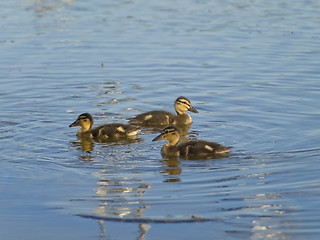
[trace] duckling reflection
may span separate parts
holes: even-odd
[[[101,169],[95,174],[98,179],[97,183],[97,187],[95,191],[97,200],[99,204],[94,210],[95,214],[102,219],[98,221],[100,228],[101,236],[105,236],[106,231],[104,223],[103,218],[109,219],[116,218],[114,219],[127,217],[133,219],[143,217],[143,211],[150,207],[143,201],[143,195],[150,187],[150,185],[143,182],[141,179],[137,178],[119,177],[119,175],[111,173],[105,169]],[[136,239],[144,239],[147,232],[151,227],[150,225],[146,224],[139,224],[139,235]]]
[[[139,224],[139,228],[141,233],[140,234],[137,239],[137,240],[141,240],[145,239],[145,236],[147,232],[148,232],[151,227],[151,225],[147,224]]]
[[[80,151],[84,152],[89,153],[94,149],[94,143],[91,138],[84,138],[78,137],[78,141],[73,141],[71,142],[74,147]]]
[[[168,157],[166,158],[162,161],[164,170],[161,173],[167,178],[163,181],[166,182],[179,182],[181,181],[179,177],[177,177],[181,174],[182,170],[180,166],[180,162],[178,158],[174,156],[172,157]]]
[[[180,127],[189,128],[192,122],[192,118],[185,112],[188,111],[198,113],[198,112],[192,105],[190,100],[185,97],[181,96],[176,99],[174,106],[177,115],[172,114],[171,112],[163,111],[151,111],[144,113],[138,115],[132,118],[129,118],[130,124],[138,125],[146,127],[163,127],[171,125],[176,125]]]
[[[106,176],[105,170],[101,170],[97,172],[99,179],[97,183],[97,187],[96,194],[99,200],[99,206],[95,208],[95,213],[103,217],[130,217],[135,218],[143,216],[143,210],[150,208],[145,203],[142,197],[146,190],[150,188],[150,185],[145,183],[141,182],[142,180],[138,179],[134,179],[122,178],[118,177],[115,179]]]
[[[94,121],[92,116],[88,113],[84,113],[79,115],[76,121],[69,125],[69,127],[74,127],[78,126],[82,127],[77,131],[77,136],[81,138],[85,138],[94,139],[95,141],[102,142],[118,141],[122,139],[130,139],[135,138],[138,132],[141,132],[139,127],[127,124],[116,123],[112,123],[98,126],[99,127],[92,128]]]
[[[181,143],[179,143],[180,139],[180,133],[178,129],[174,126],[170,126],[163,129],[162,133],[153,139],[153,141],[164,140],[170,141],[164,145],[161,150],[161,154],[165,157],[181,157],[187,159],[202,159],[219,158],[227,156],[230,152],[231,147],[226,147],[221,145],[217,143],[200,140],[192,140]]]

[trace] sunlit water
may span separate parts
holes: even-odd
[[[0,85],[0,136],[1,150],[0,187],[1,198],[0,239],[255,239],[317,239],[320,233],[320,183],[319,178],[320,136],[320,69],[319,1],[187,1],[43,1],[29,0],[25,1],[5,1],[0,3],[0,70],[1,74]],[[160,109],[173,111],[173,102],[180,94],[188,97],[200,114],[191,113],[194,123],[187,133],[187,138],[199,138],[218,142],[233,147],[231,156],[223,159],[191,161],[180,159],[166,160],[161,157],[160,150],[163,142],[151,142],[159,132],[144,128],[138,141],[113,143],[82,143],[75,137],[76,129],[67,128],[81,112],[91,112],[98,124],[110,122],[126,122],[126,118],[148,110]]]

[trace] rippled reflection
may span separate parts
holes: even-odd
[[[88,211],[87,215],[94,218],[104,218],[97,220],[99,225],[101,237],[106,237],[107,232],[107,222],[103,219],[113,220],[117,221],[121,219],[138,219],[144,217],[144,211],[151,207],[145,203],[143,197],[144,193],[151,187],[132,172],[130,164],[128,165],[126,161],[130,156],[134,156],[135,152],[135,145],[131,143],[137,143],[143,140],[139,137],[125,139],[118,141],[102,141],[104,142],[95,141],[91,138],[77,137],[79,140],[71,142],[71,147],[77,149],[80,153],[79,159],[83,161],[93,161],[91,166],[99,166],[99,170],[93,173],[97,180],[94,190],[94,196],[92,197],[96,206],[92,209]],[[145,235],[151,226],[147,224],[138,224],[138,234],[137,239],[144,239]],[[107,162],[115,165],[109,168]],[[121,175],[118,174],[119,169],[121,169]],[[91,200],[84,198],[85,202]],[[125,171],[129,167],[129,172]]]
[[[95,141],[90,138],[82,137],[78,137],[78,141],[74,141],[70,144],[78,150],[84,152],[89,153],[94,150],[95,145]],[[108,147],[113,146],[118,146],[125,145],[142,141],[142,140],[140,137],[136,136],[133,137],[124,139],[117,141],[100,141],[99,138],[96,142],[101,144],[102,148],[104,146]]]
[[[95,192],[98,203],[98,206],[94,210],[94,214],[99,217],[116,218],[139,218],[143,217],[143,212],[150,207],[145,202],[143,198],[143,194],[150,188],[150,185],[146,183],[141,179],[137,178],[131,178],[123,177],[115,175],[110,175],[107,171],[102,169],[95,174],[98,179],[96,188]],[[139,227],[140,234],[137,239],[144,239],[146,233],[150,228],[151,226],[147,224],[140,224]],[[103,220],[99,220],[100,229],[102,234],[106,232]]]
[[[10,121],[0,121],[0,139],[4,139],[5,138],[10,137],[15,134],[14,126],[18,124],[17,123]]]
[[[133,100],[134,99],[123,95],[123,91],[119,88],[121,83],[118,81],[106,81],[99,85],[93,86],[91,87],[99,90],[97,94],[96,93],[97,98],[102,100],[97,104],[97,107],[101,107],[103,109],[110,107],[109,105],[117,104],[123,102],[128,102]]]
[[[78,141],[74,141],[72,142],[72,146],[73,146],[78,150],[84,152],[90,153],[94,148],[94,141],[91,140],[93,139],[87,138],[78,138]]]
[[[252,221],[252,226],[253,224],[251,239],[288,239],[290,236],[290,234],[282,232],[283,231],[277,230],[275,229],[279,228],[279,226],[271,224],[273,219],[274,218],[260,218],[262,219]]]
[[[251,239],[286,239],[291,236],[287,233],[283,232],[279,229],[284,227],[278,224],[282,221],[275,221],[275,218],[286,214],[285,206],[281,205],[283,204],[276,205],[265,204],[258,206],[256,210],[260,209],[262,212],[258,218],[258,219],[251,221],[252,226],[251,235]],[[260,194],[257,196],[257,200],[260,199],[260,200],[264,197],[269,198],[272,196],[262,196],[265,194]],[[285,228],[293,228],[289,222],[283,222],[282,224],[289,225]],[[275,198],[279,198],[276,195]]]
[[[150,188],[150,185],[145,183],[140,179],[131,179],[119,177],[112,177],[106,174],[105,170],[101,170],[96,173],[98,179],[96,193],[97,198],[100,205],[95,209],[95,213],[100,216],[131,217],[141,217],[144,210],[150,208],[145,203],[142,197],[146,190]]]
[[[246,208],[246,212],[250,213],[252,209],[256,219],[251,221],[252,228],[251,231],[251,239],[287,239],[289,236],[289,234],[282,232],[280,228],[284,228],[283,227],[283,224],[287,225],[286,228],[293,228],[289,222],[281,222],[281,220],[275,220],[278,218],[280,219],[287,214],[288,207],[278,202],[279,199],[281,199],[281,193],[260,193],[253,196],[244,197],[243,201],[249,205]],[[261,184],[267,184],[265,177],[270,175],[270,173],[259,173],[247,175],[249,177],[258,178]],[[280,227],[280,222],[282,226]]]
[[[161,173],[167,178],[163,181],[168,182],[179,182],[181,181],[179,177],[180,173],[181,175],[182,170],[180,166],[180,162],[178,158],[176,157],[172,157],[167,159],[162,160],[163,168],[162,172]]]
[[[53,11],[71,4],[78,0],[34,0],[34,6],[33,6],[35,11],[41,13],[49,11]]]

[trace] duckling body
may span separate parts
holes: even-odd
[[[192,118],[185,111],[190,111],[195,113],[199,113],[192,105],[189,99],[181,96],[177,98],[174,104],[175,112],[176,110],[177,115],[167,111],[151,111],[144,113],[138,115],[132,118],[128,118],[131,124],[143,126],[148,127],[162,127],[171,125],[175,125],[184,126],[192,124]]]
[[[72,123],[69,127],[74,127],[79,126],[82,128],[78,130],[77,135],[79,137],[93,138],[93,139],[101,141],[114,141],[119,140],[125,138],[134,137],[140,131],[139,127],[127,124],[115,123],[106,124],[102,125],[92,128],[93,124],[93,117],[88,113],[84,113],[79,115],[76,121]]]
[[[161,152],[163,156],[173,156],[185,158],[187,159],[192,158],[208,158],[208,157],[212,158],[224,156],[230,153],[230,149],[233,148],[228,146],[223,146],[220,144],[203,140],[193,140],[181,143],[179,143],[180,138],[180,134],[178,129],[173,126],[169,126],[164,129],[160,135],[153,139],[153,141],[164,140],[170,141],[162,147]]]
[[[204,157],[212,155],[212,154],[217,155],[221,155],[230,153],[230,148],[232,147],[226,147],[214,142],[211,142],[203,140],[193,140],[182,143],[181,143],[177,146],[179,153],[179,155],[184,157],[191,156],[195,157],[199,156],[200,157]]]

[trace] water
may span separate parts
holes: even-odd
[[[320,152],[319,102],[320,98],[319,3],[315,1],[178,1],[85,1],[67,0],[55,1],[15,1],[0,2],[0,30],[1,114],[0,125],[1,157],[0,179],[1,204],[0,231],[1,239],[260,239],[318,239],[320,224],[319,160]],[[109,122],[126,122],[126,118],[147,110],[160,109],[173,111],[173,102],[180,94],[188,97],[199,111],[198,115],[191,113],[194,121],[187,137],[205,139],[233,146],[231,157],[225,159],[196,161],[161,159],[160,150],[163,142],[151,142],[158,132],[144,130],[140,133],[141,141],[103,144],[80,144],[75,135],[75,129],[67,127],[82,112],[92,112],[97,124]]]

